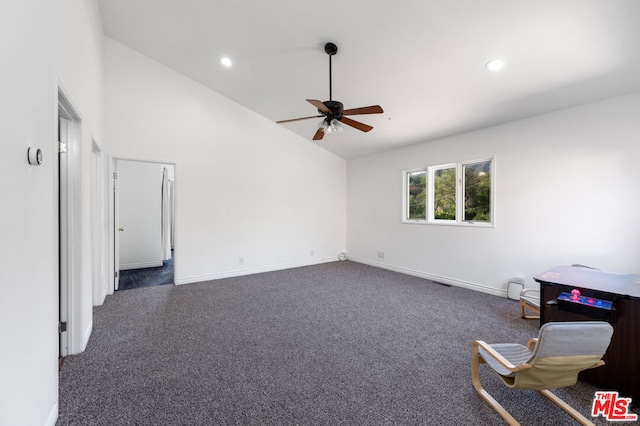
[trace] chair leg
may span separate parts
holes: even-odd
[[[474,341],[471,346],[471,377],[473,386],[478,393],[510,426],[518,426],[521,424],[512,416],[485,390],[483,388],[480,382],[479,369],[479,364],[483,361],[478,352],[478,344]]]
[[[541,390],[537,392],[539,392],[553,402],[559,407],[570,415],[581,424],[584,426],[595,426],[593,422],[592,422],[560,398],[548,390]]]
[[[519,305],[521,318],[526,319],[540,319],[540,310],[537,308],[528,304],[521,299],[520,298]],[[534,312],[534,315],[529,315],[525,313],[525,306],[529,309]]]

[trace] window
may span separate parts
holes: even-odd
[[[493,207],[494,185],[493,176],[494,158],[432,166],[425,169],[406,171],[404,174],[405,196],[404,222],[413,223],[417,222],[428,223],[487,226],[493,226]]]
[[[490,160],[476,163],[463,164],[462,166],[464,183],[463,187],[464,195],[464,204],[463,221],[487,222],[491,222],[491,166],[492,162]]]
[[[440,168],[432,168],[433,195],[432,198],[433,202],[432,217],[433,220],[456,220],[457,189],[456,178],[456,166],[447,166]]]
[[[407,214],[406,218],[413,220],[426,220],[426,170],[419,170],[421,171],[407,172],[407,191],[406,195],[407,199],[407,204],[406,208]]]

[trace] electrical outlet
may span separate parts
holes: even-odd
[[[244,259],[245,258],[241,257],[239,259],[239,264],[244,264]]]
[[[384,259],[384,252],[379,251],[377,254],[378,256],[378,258],[380,258]]]
[[[310,253],[311,256],[314,256],[314,250],[311,250]]]

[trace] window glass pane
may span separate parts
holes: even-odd
[[[454,166],[450,168],[441,169],[434,171],[434,219],[443,220],[456,220],[456,170]]]
[[[483,221],[487,222],[491,221],[491,161],[487,161],[482,163],[468,164],[463,166],[464,178],[464,221]]]
[[[415,172],[408,173],[408,219],[426,219],[426,171],[421,171]]]

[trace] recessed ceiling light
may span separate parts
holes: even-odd
[[[228,67],[231,67],[232,63],[231,59],[227,57],[223,57],[221,58],[221,62],[224,66]]]
[[[497,71],[501,70],[504,66],[505,64],[503,60],[499,59],[494,59],[490,61],[485,65],[486,69],[490,71]]]

